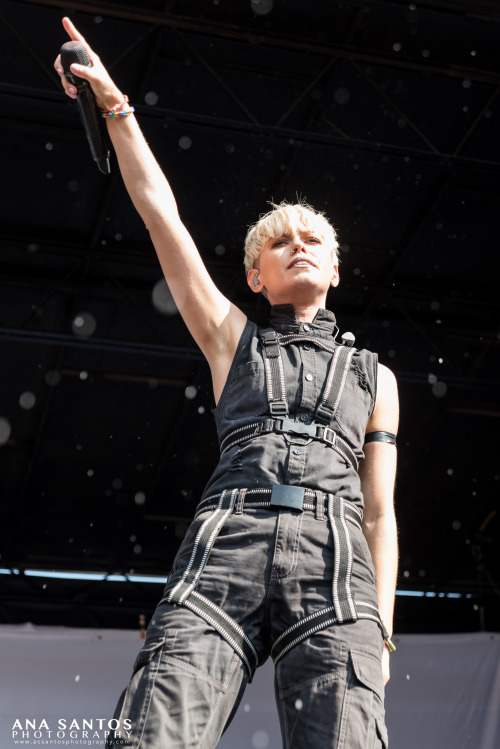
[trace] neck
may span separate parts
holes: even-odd
[[[294,307],[295,315],[297,320],[303,322],[312,322],[320,307],[319,305],[293,305]]]
[[[307,306],[303,305],[299,305],[288,303],[280,303],[271,304],[272,307],[278,307],[282,305],[287,305],[293,308],[294,318],[299,322],[313,322],[314,319],[319,309],[326,309],[326,305],[311,305]]]
[[[285,296],[282,298],[272,298],[268,295],[268,301],[272,306],[282,304],[290,304],[293,306],[296,318],[299,322],[312,322],[315,316],[320,308],[326,308],[326,294],[316,295],[302,300],[296,297],[301,295],[294,294],[295,299],[290,299]]]

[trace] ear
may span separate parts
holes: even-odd
[[[333,267],[333,272],[331,277],[330,284],[333,288],[334,287],[338,286],[339,282],[339,273],[338,266],[336,263]]]
[[[259,269],[253,269],[248,272],[247,278],[247,282],[251,290],[255,293],[260,293],[265,285],[259,280]]]

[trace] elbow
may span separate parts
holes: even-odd
[[[392,504],[388,507],[376,512],[365,513],[363,518],[362,525],[363,532],[365,536],[376,536],[380,534],[395,533],[397,532],[396,518],[395,515],[394,507]]]

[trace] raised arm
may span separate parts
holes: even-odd
[[[364,446],[365,458],[360,465],[359,471],[365,505],[363,521],[363,531],[369,546],[377,578],[377,589],[380,615],[387,630],[392,636],[393,616],[398,559],[397,532],[393,498],[396,472],[396,446],[388,442],[370,442]],[[379,364],[376,402],[373,414],[367,427],[366,432],[383,431],[397,434],[399,413],[397,387],[394,375],[388,368]],[[385,681],[389,680],[389,652],[384,648],[383,667]]]
[[[122,176],[129,195],[148,229],[169,287],[179,310],[192,335],[206,357],[211,367],[216,400],[220,394],[240,336],[246,321],[246,316],[218,290],[208,273],[189,233],[180,218],[174,196],[166,178],[150,149],[134,116],[106,119],[109,135],[116,153]],[[107,110],[127,108],[123,95],[112,80],[98,57],[68,18],[63,18],[63,25],[72,40],[84,43],[93,67],[71,65],[72,72],[88,81],[94,92],[99,107]],[[59,56],[54,65],[70,98],[76,98],[76,92],[63,74]]]

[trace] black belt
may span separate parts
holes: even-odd
[[[242,509],[278,509],[283,507],[301,511],[308,511],[323,515],[327,512],[329,494],[319,490],[297,487],[291,487],[280,485],[267,489],[240,489],[232,511],[237,512]],[[205,497],[198,505],[196,509],[195,518],[203,512],[217,510],[221,494]],[[362,512],[358,507],[345,501],[344,510],[347,518],[361,528],[362,518]],[[300,506],[297,500],[297,495],[299,491],[302,498]]]
[[[293,434],[301,436],[305,436],[323,443],[334,449],[357,470],[358,462],[354,453],[344,440],[330,427],[316,423],[306,424],[284,418],[274,419],[270,418],[232,431],[221,441],[221,456],[229,449],[236,445],[264,434],[272,433]]]

